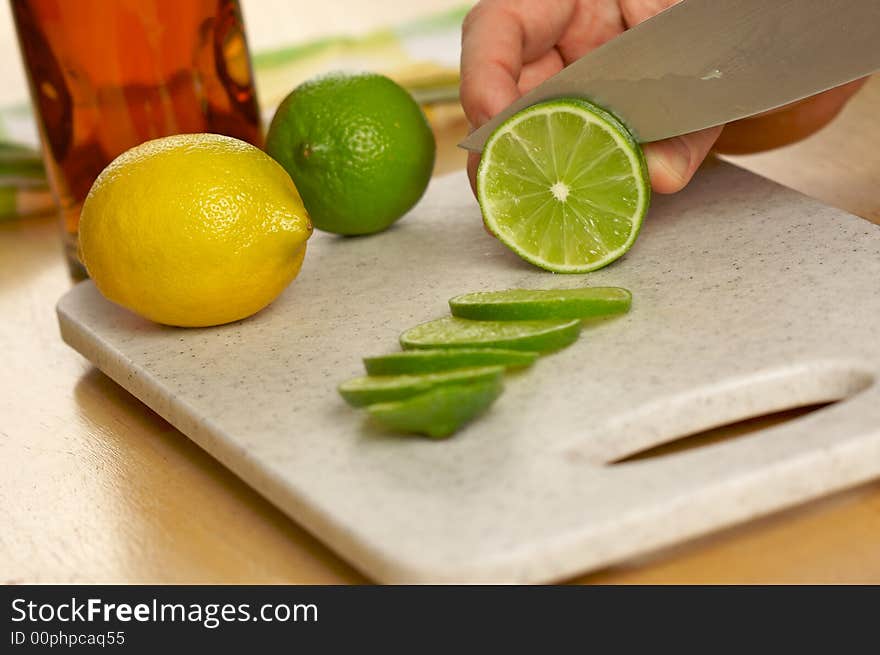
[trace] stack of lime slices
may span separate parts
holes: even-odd
[[[650,184],[644,155],[638,143],[623,124],[610,113],[582,99],[558,99],[534,105],[516,114],[500,125],[487,140],[481,158],[476,181],[477,195],[487,228],[512,250],[528,262],[557,273],[584,273],[603,267],[619,258],[631,248],[638,235],[650,202]]]
[[[643,151],[624,125],[608,112],[582,99],[559,99],[529,107],[504,122],[486,141],[477,175],[477,195],[487,228],[524,260],[557,273],[583,273],[603,267],[621,257],[635,242],[650,202],[650,185]],[[509,290],[466,294],[450,299],[451,316],[415,326],[400,335],[403,352],[364,359],[368,376],[345,382],[338,390],[350,404],[361,407],[391,430],[446,438],[485,410],[501,395],[503,371],[531,365],[540,355],[565,348],[578,338],[582,319],[629,311],[632,295],[623,288],[595,287],[563,290]]]
[[[352,379],[340,385],[339,392],[348,403],[356,407],[364,407],[373,418],[393,431],[422,434],[435,438],[448,437],[488,408],[501,395],[504,370],[530,366],[543,354],[554,352],[569,346],[579,337],[582,319],[628,312],[632,295],[625,289],[613,287],[592,287],[563,290],[534,290],[516,289],[460,295],[449,300],[452,316],[417,325],[401,334],[400,343],[405,351],[363,359],[368,376]]]

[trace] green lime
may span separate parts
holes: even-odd
[[[402,401],[374,404],[367,407],[368,413],[388,428],[402,432],[424,434],[433,438],[444,438],[450,436],[465,424],[487,409],[499,396],[503,388],[500,378],[480,383],[442,387]]]
[[[528,262],[557,273],[583,273],[603,267],[621,257],[635,242],[650,202],[650,185],[646,163],[641,148],[622,123],[609,113],[586,101],[578,99],[558,99],[534,105],[514,115],[498,127],[485,144],[476,179],[477,195],[487,228],[506,245]]]
[[[333,73],[307,81],[295,88],[279,106],[270,125],[265,150],[283,166],[294,181],[315,227],[326,231],[347,235],[369,234],[385,229],[405,214],[421,197],[432,174],[435,152],[433,133],[421,108],[405,90],[387,77],[368,73],[353,74]]]
[[[571,344],[578,338],[581,325],[579,320],[517,321],[475,321],[453,317],[447,317],[419,325],[404,332],[399,339],[404,349],[467,348],[496,348],[544,352],[561,349]]]
[[[390,375],[426,373],[465,368],[497,365],[507,367],[525,367],[531,365],[540,355],[536,352],[530,352],[486,348],[488,349],[422,350],[413,350],[373,357],[363,358],[365,367],[369,375]]]
[[[499,320],[566,319],[583,318],[623,313],[627,312],[631,305],[631,295],[628,290],[616,287],[586,287],[575,289],[541,290],[514,289],[499,291],[470,293],[454,297],[449,302],[452,314],[458,317],[476,320]]]
[[[499,366],[460,369],[452,371],[420,375],[374,376],[354,378],[340,385],[338,391],[349,404],[357,407],[379,403],[397,401],[427,392],[437,387],[456,384],[482,382],[500,379],[505,368]]]

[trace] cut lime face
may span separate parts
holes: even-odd
[[[486,225],[495,236],[525,260],[550,271],[561,273],[582,273],[600,268],[616,260],[630,249],[637,237],[650,201],[650,185],[646,163],[640,146],[620,121],[599,107],[581,99],[558,99],[534,105],[516,114],[500,125],[485,144],[476,180],[477,195]]]
[[[450,436],[465,424],[487,409],[499,396],[503,388],[500,378],[480,383],[440,387],[428,392],[402,401],[374,404],[367,407],[368,413],[388,428],[400,432],[422,434],[438,439]]]
[[[470,348],[496,348],[542,352],[554,351],[568,346],[578,338],[581,325],[579,320],[535,321],[475,321],[453,317],[447,317],[416,326],[404,332],[399,339],[403,349]]]
[[[363,358],[367,373],[371,375],[392,375],[428,373],[465,368],[497,365],[511,368],[529,366],[538,358],[539,353],[535,352],[495,349],[458,349],[454,350],[414,350],[380,356]]]
[[[350,405],[358,407],[379,403],[398,401],[433,390],[434,388],[458,384],[500,381],[504,368],[499,366],[462,369],[435,374],[363,377],[355,378],[340,385],[338,391]]]
[[[476,320],[500,320],[571,319],[592,317],[624,313],[630,309],[632,297],[628,290],[617,287],[588,287],[575,289],[543,290],[514,289],[499,291],[469,293],[452,298],[449,302],[452,314],[458,317]]]

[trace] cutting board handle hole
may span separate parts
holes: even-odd
[[[565,456],[574,461],[586,459],[597,464],[616,465],[664,457],[764,430],[806,419],[811,414],[847,400],[871,387],[875,381],[874,374],[862,368],[858,363],[835,361],[815,361],[757,371],[719,381],[711,385],[662,397],[638,407],[591,431],[591,437],[563,448]]]
[[[836,403],[820,403],[748,418],[691,434],[649,448],[610,462],[612,465],[660,458],[732,440],[795,420]]]

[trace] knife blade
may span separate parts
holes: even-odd
[[[628,126],[640,142],[656,141],[751,116],[808,97],[880,70],[880,0],[685,0],[625,32],[576,61],[510,105],[458,145],[478,152],[496,127],[519,110],[542,101],[565,96],[585,97],[615,113]]]

